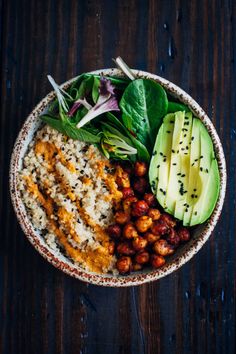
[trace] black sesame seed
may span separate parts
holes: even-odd
[[[167,134],[168,132],[168,134],[172,132],[168,131],[170,130],[166,131]]]
[[[183,174],[182,175],[181,177],[185,177],[187,175]]]
[[[172,149],[172,153],[175,153],[175,150]]]
[[[178,164],[176,163],[171,164],[174,166],[175,166]]]
[[[195,188],[192,190],[195,192],[198,190]]]
[[[181,145],[183,142],[182,140],[179,144]]]
[[[206,171],[207,174],[209,172],[207,168]]]
[[[160,155],[163,156],[163,154],[164,153],[160,152]]]
[[[188,136],[186,135],[188,134],[184,134],[184,137]]]
[[[203,169],[204,168],[200,167],[200,171],[203,171]]]
[[[196,212],[195,210],[194,215],[197,215],[197,211]]]

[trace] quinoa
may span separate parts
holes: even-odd
[[[24,205],[35,230],[39,231],[48,246],[56,254],[62,253],[75,264],[87,270],[102,273],[112,272],[116,273],[115,265],[117,257],[109,254],[110,239],[105,230],[113,221],[113,206],[121,200],[122,195],[119,191],[115,182],[114,170],[107,159],[102,155],[96,146],[79,141],[70,139],[45,124],[38,132],[33,139],[23,160],[23,166],[19,174],[18,183]]]

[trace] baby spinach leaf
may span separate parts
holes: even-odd
[[[178,111],[183,111],[188,112],[191,110],[185,105],[180,103],[174,102],[169,101],[168,104],[167,114],[168,113],[174,113]]]
[[[131,82],[125,90],[120,102],[120,107],[122,111],[122,119],[125,126],[131,131],[133,131],[139,141],[150,149],[151,151],[154,144],[156,135],[162,121],[162,117],[166,114],[168,105],[167,95],[161,85],[149,79],[138,79]]]

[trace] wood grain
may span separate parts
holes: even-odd
[[[0,133],[1,138],[0,155],[1,168],[0,179],[1,240],[0,245],[0,354],[40,354],[44,353],[97,354],[157,353],[168,354],[235,354],[235,211],[236,91],[236,5],[234,0],[183,0],[129,0],[125,1],[105,0],[41,0],[1,0],[0,5],[0,48],[1,52]],[[8,189],[8,173],[10,154],[17,134],[26,116],[36,104],[50,89],[45,75],[52,74],[58,82],[62,82],[84,71],[113,66],[111,59],[120,54],[130,66],[157,73],[179,85],[191,94],[208,113],[216,127],[224,147],[228,169],[228,189],[224,209],[220,220],[210,240],[194,258],[177,272],[157,282],[136,288],[118,289],[101,288],[80,282],[63,274],[44,261],[29,244],[18,225],[11,206]]]

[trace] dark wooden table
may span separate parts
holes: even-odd
[[[236,8],[234,0],[158,0],[143,1],[81,0],[26,0],[22,1],[4,0],[0,4],[1,18],[0,42],[1,48],[1,148],[1,221],[0,258],[0,354],[7,354],[68,354],[139,354],[143,353],[164,354],[235,354],[235,182],[236,100]],[[80,282],[65,275],[46,262],[32,247],[24,236],[16,220],[9,197],[8,184],[8,171],[10,154],[17,134],[25,118],[36,104],[50,89],[45,74],[51,73],[59,83],[85,71],[113,66],[111,58],[122,55],[130,66],[157,73],[179,85],[193,96],[212,118],[224,146],[228,168],[228,191],[222,216],[210,240],[192,260],[175,273],[159,281],[134,288],[115,289],[98,287]]]

